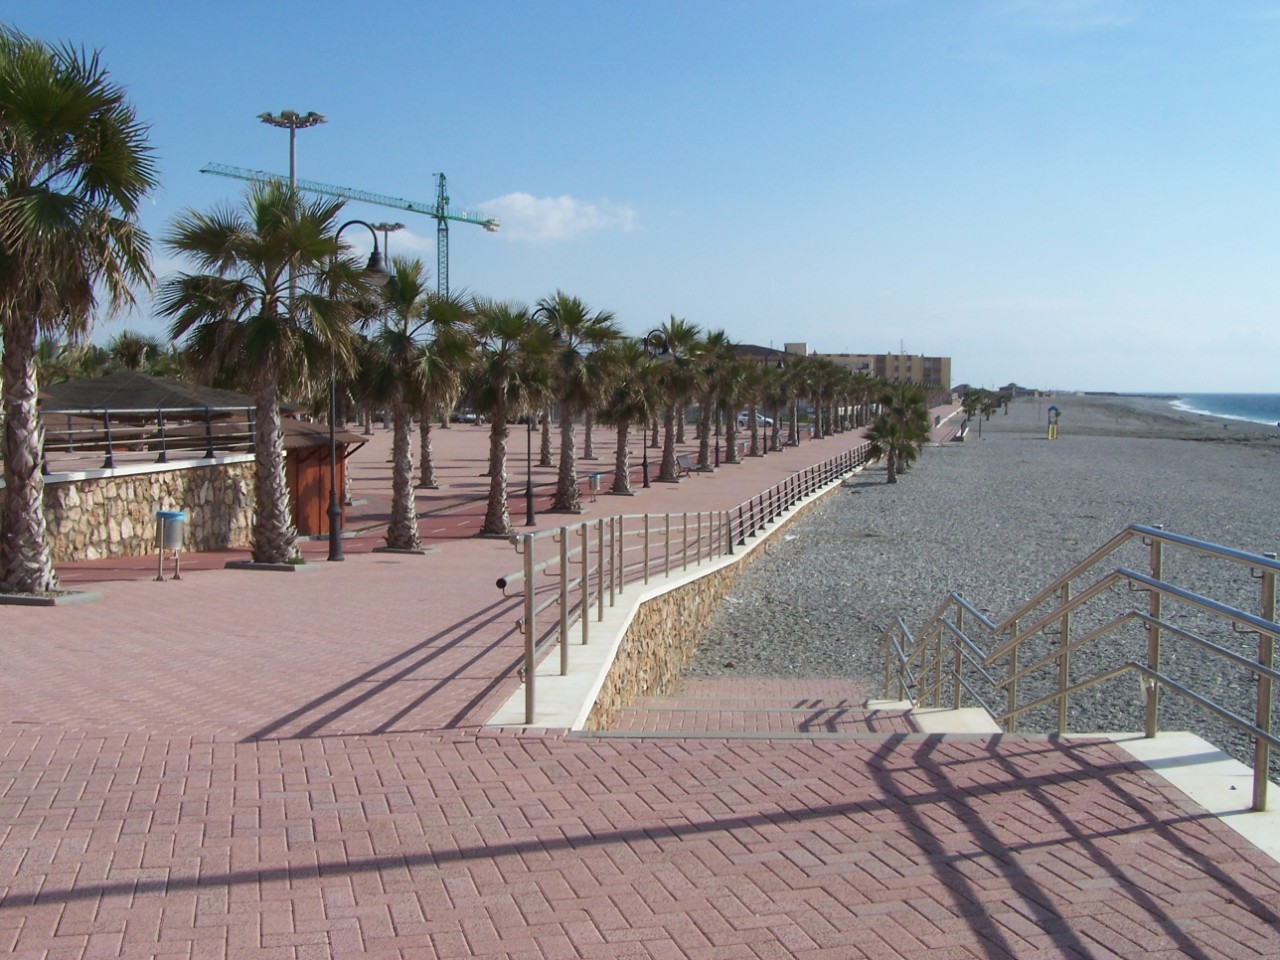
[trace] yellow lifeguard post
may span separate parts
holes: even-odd
[[[1060,411],[1056,405],[1051,405],[1048,409],[1048,430],[1047,439],[1056,441],[1058,432],[1058,422]]]

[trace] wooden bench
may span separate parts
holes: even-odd
[[[686,454],[677,455],[677,476],[688,476],[698,471],[698,467],[693,457]]]

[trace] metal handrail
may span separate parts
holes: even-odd
[[[736,553],[734,549],[811,496],[864,465],[868,443],[793,474],[730,509],[692,513],[615,515],[509,537],[523,563],[520,569],[496,578],[498,590],[522,585],[524,614],[515,621],[525,640],[525,653],[520,671],[525,683],[525,723],[533,724],[536,711],[536,664],[541,653],[556,639],[560,645],[560,673],[569,673],[569,631],[575,615],[582,631],[582,643],[588,643],[590,620],[603,621],[606,602],[612,607],[628,583],[648,583],[653,576],[667,576],[714,559]],[[559,605],[559,626],[538,640],[538,615]],[[559,545],[559,554],[539,560],[535,555],[548,539]],[[545,599],[538,600],[540,576],[556,582]],[[570,602],[570,590],[577,596]]]
[[[957,593],[950,593],[914,638],[900,615],[881,634],[885,652],[885,692],[888,696],[896,670],[899,693],[931,673],[932,679],[917,690],[917,703],[939,704],[948,688],[958,708],[964,692],[978,702],[1006,729],[1013,731],[1018,718],[1038,708],[1056,704],[1058,733],[1065,734],[1070,696],[1131,671],[1143,675],[1144,735],[1154,737],[1158,731],[1160,690],[1171,691],[1254,738],[1254,810],[1266,809],[1271,746],[1280,742],[1272,732],[1272,690],[1280,675],[1274,664],[1274,645],[1280,638],[1276,590],[1280,564],[1275,555],[1262,556],[1145,525],[1132,524],[1053,581],[997,624]],[[1253,721],[1161,671],[1161,640],[1165,637],[1189,643],[1234,666],[1249,672],[1256,685]],[[1173,547],[1248,568],[1250,575],[1261,582],[1260,615],[1172,583],[1163,577],[1164,548]],[[1071,654],[1135,622],[1147,633],[1147,663],[1132,659],[1071,683]],[[1257,636],[1258,650],[1256,660],[1177,625],[1162,616],[1162,603],[1166,599],[1230,627],[1235,635]],[[1073,638],[1073,614],[1086,610],[1121,584],[1146,598],[1145,608],[1126,611]],[[1138,537],[1150,550],[1151,574],[1120,565],[1103,573],[1074,595],[1071,587],[1125,543]],[[1018,702],[1018,682],[1056,667],[1056,688],[1030,701]],[[1056,648],[1021,666],[1018,656],[1028,641],[1057,627]],[[1001,712],[990,708],[968,680],[976,673],[990,689],[1004,692],[1008,704]],[[991,640],[989,654],[966,632],[963,619],[967,613]],[[1003,676],[992,675],[999,665]]]
[[[39,414],[43,433],[41,468],[46,475],[56,470],[96,468],[111,469],[121,465],[119,461],[170,463],[172,453],[190,451],[192,460],[209,459],[220,453],[252,453],[254,442],[254,407],[236,407],[90,408],[43,410]]]

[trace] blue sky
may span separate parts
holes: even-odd
[[[286,172],[288,135],[255,119],[261,111],[320,111],[329,123],[298,134],[298,176],[416,200],[433,200],[435,171],[447,173],[453,203],[500,216],[499,234],[456,223],[451,230],[451,287],[529,303],[560,288],[615,313],[625,329],[638,335],[675,315],[749,343],[807,342],[813,350],[951,355],[955,382],[1132,391],[1280,391],[1280,123],[1280,0],[812,0],[784,3],[641,0],[634,2],[388,2],[359,8],[346,1],[178,3],[0,0],[0,20],[40,38],[96,48],[150,126],[163,182],[143,221],[157,243],[156,273],[180,269],[157,242],[178,211],[236,201],[243,185],[197,172],[208,161]],[[406,222],[390,248],[435,263],[435,222],[424,216],[350,203],[350,217]],[[99,325],[99,341],[125,329],[164,330],[147,312]]]

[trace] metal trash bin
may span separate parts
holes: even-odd
[[[180,579],[180,556],[184,531],[185,511],[156,511],[158,524],[157,537],[159,544],[158,575],[156,581],[164,582],[163,563],[165,551],[171,551],[174,558],[174,570],[173,579]]]

